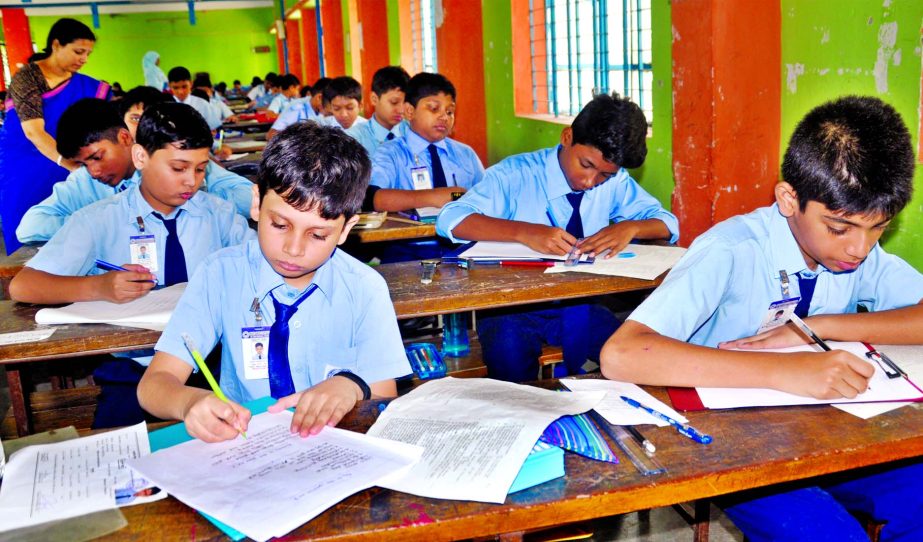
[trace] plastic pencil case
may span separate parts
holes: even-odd
[[[432,343],[411,343],[404,348],[409,362],[416,376],[420,379],[425,379],[440,378],[446,376],[446,366],[442,356]]]

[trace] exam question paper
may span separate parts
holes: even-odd
[[[168,322],[185,288],[186,282],[168,287],[152,291],[146,295],[124,304],[119,304],[103,301],[78,302],[59,308],[43,308],[36,313],[35,319],[37,324],[63,324],[102,323],[162,331]]]
[[[620,396],[625,396],[668,416],[682,423],[688,423],[688,419],[672,408],[648,393],[635,384],[605,379],[581,378],[582,379],[566,378],[559,382],[572,391],[605,391],[606,395],[594,409],[598,413],[609,423],[615,425],[630,425],[651,424],[662,427],[670,425],[669,423],[623,401]]]
[[[426,497],[499,503],[504,502],[511,485],[537,440],[548,425],[561,416],[579,414],[590,410],[602,400],[605,391],[564,393],[489,379],[462,379],[447,377],[425,383],[408,394],[392,401],[369,430],[368,435],[422,446],[425,451],[421,460],[401,476],[393,477],[381,483],[382,487]]]

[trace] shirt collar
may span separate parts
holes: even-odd
[[[276,272],[264,256],[257,240],[250,240],[247,245],[248,257],[256,278],[255,293],[261,304],[276,288],[281,288],[281,291],[291,290],[291,287],[286,284],[283,277]],[[318,291],[331,301],[335,290],[334,281],[333,261],[337,256],[338,249],[335,249],[331,257],[316,270],[312,282],[317,285]],[[277,294],[279,302],[285,302],[284,298]]]
[[[368,125],[374,139],[378,141],[385,141],[387,136],[392,130],[387,129],[379,123],[374,115],[368,119],[366,124]]]
[[[405,138],[413,155],[416,155],[426,150],[431,143],[412,130],[409,127],[406,131]],[[448,147],[445,139],[444,139],[437,142],[433,143],[436,147],[444,150],[448,153]]]
[[[140,189],[140,179],[141,171],[139,170],[129,179],[123,182],[128,183],[129,187],[125,192],[129,211],[128,221],[132,224],[138,223],[136,217],[141,217],[146,223],[149,216],[156,211],[153,208],[142,195]],[[191,199],[181,206],[176,208],[172,213],[163,218],[169,219],[176,218],[179,210],[182,209],[184,213],[193,216],[201,216],[206,212],[203,208],[203,199],[207,196],[203,196],[200,189]]]
[[[770,215],[768,228],[769,248],[771,252],[773,265],[776,269],[771,270],[774,274],[783,269],[791,276],[803,271],[813,274],[817,274],[828,270],[819,263],[816,271],[811,271],[808,267],[800,248],[793,234],[786,218],[781,213],[776,202],[770,207]]]
[[[547,196],[549,200],[565,196],[567,194],[573,192],[565,177],[558,158],[561,148],[560,144],[555,147],[547,150],[545,165],[546,184],[545,188]]]

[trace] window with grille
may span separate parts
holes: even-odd
[[[411,16],[411,31],[413,51],[414,72],[437,72],[437,60],[435,26],[435,15],[434,0],[410,0]]]

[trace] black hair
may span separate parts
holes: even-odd
[[[803,212],[808,201],[816,201],[831,210],[849,215],[881,214],[888,218],[895,216],[910,201],[915,159],[909,131],[901,117],[893,107],[876,97],[847,96],[818,106],[808,113],[798,124],[790,140],[782,163],[782,178],[792,186],[798,197],[800,207]]]
[[[258,76],[254,76],[251,81],[251,86],[255,86],[260,85],[263,83],[262,79]]]
[[[214,90],[222,94],[224,94],[227,89],[227,83],[223,81],[218,83],[218,84],[214,86]]]
[[[120,129],[127,129],[122,117],[114,103],[94,98],[87,98],[76,101],[64,111],[59,120],[56,136],[57,151],[67,160],[77,156],[81,148],[98,142],[102,140],[118,141],[118,134]]]
[[[168,73],[168,82],[171,83],[184,81],[191,80],[191,75],[188,69],[182,66],[178,66],[171,69]]]
[[[256,342],[254,345],[254,347],[262,347],[264,346],[262,342]],[[142,246],[144,246],[143,243]]]
[[[415,107],[420,99],[435,95],[442,93],[451,96],[454,101],[456,98],[456,90],[453,84],[442,74],[436,73],[421,72],[410,78],[405,91],[405,101]]]
[[[151,105],[145,109],[138,126],[136,134],[136,142],[140,145],[151,155],[171,144],[182,150],[189,150],[205,148],[211,148],[213,141],[211,132],[205,120],[195,109],[188,105],[173,101]]]
[[[211,82],[209,74],[205,72],[197,73],[193,81],[193,87],[203,87],[212,88],[213,86]]]
[[[286,89],[292,86],[300,86],[300,81],[296,75],[292,74],[286,74],[279,77],[279,86]]]
[[[642,165],[646,157],[647,120],[639,106],[626,97],[620,97],[614,92],[612,95],[602,94],[595,96],[578,114],[571,125],[573,137],[572,144],[581,144],[593,147],[600,151],[606,161],[623,168],[636,168]]]
[[[233,85],[237,85],[241,84],[241,81],[238,79],[234,79],[232,83]]]
[[[405,69],[399,66],[386,66],[376,71],[373,76],[371,86],[372,92],[379,96],[379,97],[391,90],[396,89],[405,92],[410,79],[409,75]]]
[[[119,113],[123,118],[130,108],[137,104],[141,104],[146,108],[157,103],[169,102],[174,101],[170,96],[152,87],[142,85],[129,90],[119,102]]]
[[[312,93],[312,87],[309,85],[305,85],[303,86],[302,86],[299,92],[301,97],[306,97],[307,95]]]
[[[353,78],[348,76],[341,76],[332,79],[322,92],[322,100],[324,104],[329,103],[336,97],[344,97],[348,99],[355,99],[360,102],[362,101],[362,88],[359,82]]]
[[[199,88],[194,88],[191,92],[190,94],[206,101],[206,102],[210,101],[210,98],[207,93],[203,89]]]
[[[267,72],[267,73],[264,79],[270,79],[271,77],[275,77],[278,75],[274,72]]]
[[[281,76],[274,74],[267,74],[264,80],[266,84],[267,82],[270,87],[279,87],[280,83]]]
[[[90,28],[83,23],[74,19],[68,18],[63,18],[56,21],[50,29],[46,41],[46,45],[42,51],[34,54],[29,57],[28,62],[32,62],[49,58],[52,52],[53,43],[56,39],[60,45],[64,46],[75,41],[83,39],[96,42],[96,37]]]
[[[320,95],[323,99],[323,92],[326,87],[331,83],[332,79],[327,77],[320,77],[312,86],[312,95]]]
[[[370,178],[371,165],[367,152],[356,140],[337,127],[321,126],[312,122],[293,124],[275,136],[265,148],[259,170],[257,182],[261,201],[269,189],[276,192],[290,205],[302,211],[308,211],[315,208],[324,219],[333,220],[342,215],[348,220],[360,210]]]

